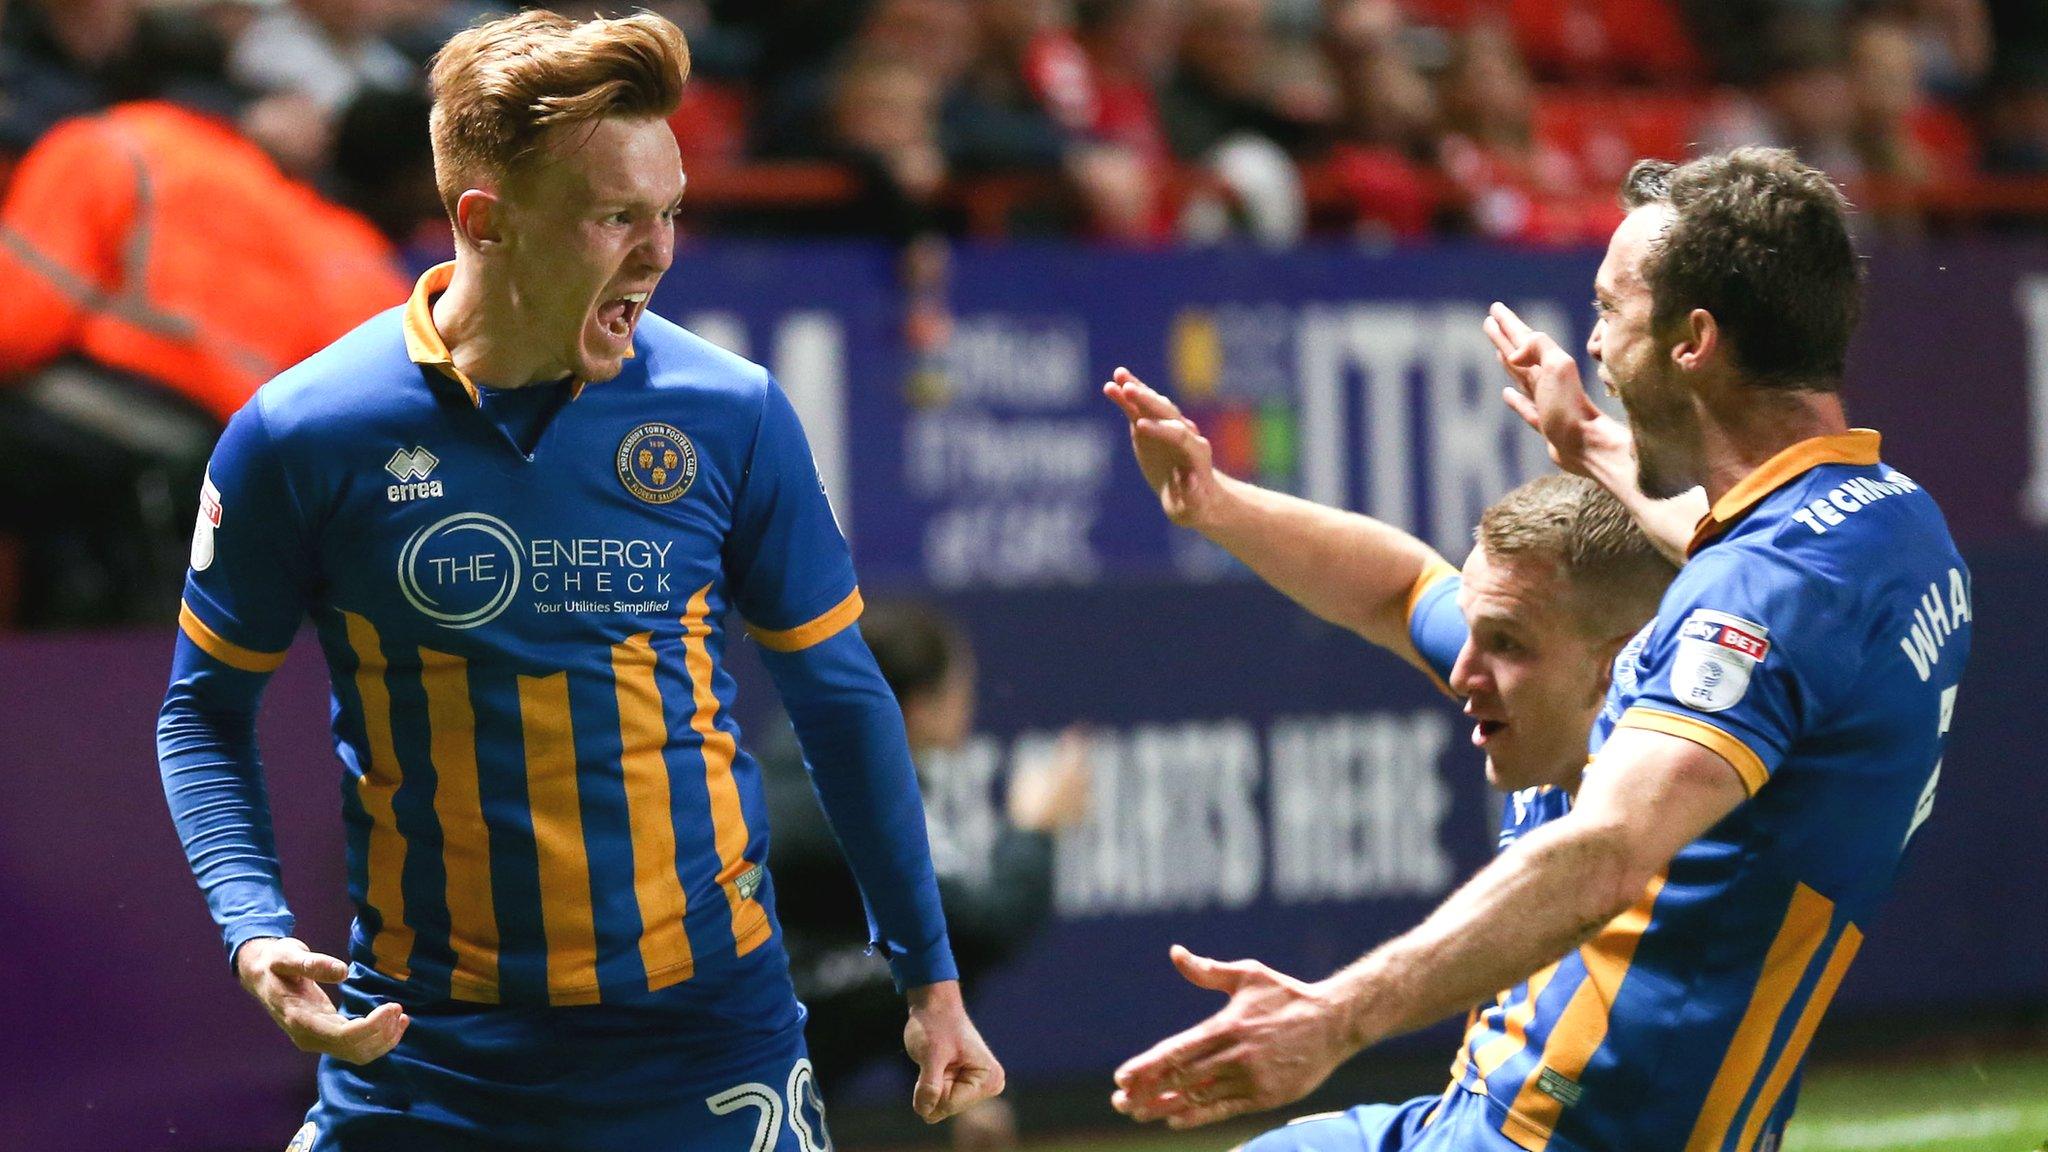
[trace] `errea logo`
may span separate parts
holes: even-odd
[[[444,496],[443,482],[427,479],[439,462],[438,458],[423,447],[416,446],[410,450],[402,448],[396,451],[385,465],[385,470],[400,482],[387,486],[387,500],[393,503]]]

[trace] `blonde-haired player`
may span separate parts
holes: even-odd
[[[723,659],[730,609],[762,650],[867,902],[874,939],[910,999],[906,1043],[921,1067],[913,1107],[933,1122],[1000,1091],[1004,1076],[962,1007],[900,714],[859,634],[856,577],[791,404],[766,372],[645,311],[672,258],[683,172],[666,119],[680,100],[689,54],[677,28],[650,14],[581,23],[539,10],[477,26],[451,39],[434,64],[434,160],[458,255],[423,275],[411,298],[265,386],[228,426],[206,484],[158,751],[169,804],[240,979],[300,1048],[322,1053],[318,1099],[292,1149],[699,1149],[814,1152],[829,1145],[776,923],[758,766],[741,746]],[[347,964],[291,938],[251,723],[262,686],[309,615],[331,670],[355,924]],[[318,985],[340,981],[340,1011]]]

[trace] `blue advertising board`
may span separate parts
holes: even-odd
[[[929,595],[959,616],[978,648],[982,685],[977,736],[928,770],[933,819],[966,848],[994,834],[1004,776],[1078,724],[1095,768],[1091,814],[1058,845],[1054,919],[1014,963],[973,990],[978,1018],[1022,1085],[1097,1081],[1120,1060],[1207,1011],[1215,999],[1182,983],[1165,961],[1170,942],[1316,977],[1411,924],[1487,857],[1494,806],[1457,709],[1408,666],[1306,615],[1191,534],[1169,528],[1130,458],[1123,422],[1096,390],[1122,364],[1182,401],[1235,475],[1392,521],[1460,560],[1484,504],[1550,464],[1499,401],[1501,374],[1477,325],[1489,301],[1503,299],[1572,348],[1585,340],[1595,254],[1490,249],[1123,252],[1049,246],[958,249],[945,290],[951,338],[912,353],[896,253],[869,245],[693,244],[682,249],[653,306],[667,316],[769,365],[796,401],[870,596]],[[13,1044],[0,1060],[0,1147],[201,1148],[282,1141],[305,1102],[311,1074],[231,981],[152,776],[151,720],[169,658],[167,635],[0,640],[0,770],[11,790],[0,810],[0,972],[43,991],[8,1003]],[[1881,249],[1872,256],[1867,321],[1851,359],[1851,415],[1886,432],[1885,457],[1939,497],[1974,568],[1978,637],[1934,811],[1841,996],[1835,1016],[2037,1010],[2048,1002],[2048,895],[2034,879],[2048,780],[2028,757],[2048,672],[2031,639],[2047,631],[2048,249],[1943,245]],[[287,882],[307,940],[339,949],[347,917],[319,661],[301,649],[274,685],[263,729]],[[750,731],[775,722],[772,691],[757,671],[744,677],[738,710]]]

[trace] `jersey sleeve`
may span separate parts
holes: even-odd
[[[838,526],[798,417],[783,390],[771,378],[747,470],[736,503],[734,530],[728,541],[724,561],[734,602],[755,641],[775,652],[797,652],[835,636],[857,620],[863,608],[847,543]]]
[[[215,450],[204,479],[180,617],[181,631],[195,646],[221,663],[244,672],[268,673],[280,665],[306,610],[310,556],[301,521],[279,455],[262,419],[258,400],[247,405],[230,421]]]
[[[161,784],[190,866],[222,934],[230,959],[249,938],[290,935],[294,923],[283,893],[256,737],[256,717],[263,687],[284,656],[304,609],[307,554],[285,477],[254,402],[233,419],[216,447],[202,492],[170,684],[158,716],[157,741]]]
[[[1463,581],[1457,569],[1438,556],[1426,566],[1410,591],[1407,610],[1409,638],[1427,670],[1433,674],[1439,688],[1449,694],[1448,678],[1468,635],[1466,623],[1456,601]]]
[[[1616,726],[1662,732],[1700,744],[1728,761],[1753,796],[1783,761],[1795,740],[1821,722],[1843,686],[1854,681],[1854,643],[1846,641],[1843,588],[1777,553],[1746,550],[1717,555],[1711,550],[1681,572],[1644,646],[1638,691]]]
[[[922,801],[899,707],[856,626],[797,651],[768,648],[762,659],[782,696],[822,808],[855,877],[867,913],[871,945],[884,954],[900,990],[958,978],[930,848]]]

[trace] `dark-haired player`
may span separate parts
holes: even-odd
[[[1823,175],[1780,150],[1744,149],[1682,165],[1638,164],[1624,188],[1627,214],[1595,281],[1601,315],[1587,347],[1630,414],[1640,494],[1666,498],[1702,485],[1710,504],[1654,623],[1618,664],[1608,707],[1618,717],[1568,812],[1531,831],[1417,927],[1320,983],[1297,982],[1247,962],[1214,966],[1210,985],[1232,994],[1222,1012],[1128,1062],[1117,1074],[1119,1108],[1184,1127],[1299,1099],[1351,1055],[1382,1039],[1487,1001],[1442,1097],[1366,1108],[1262,1136],[1261,1149],[1745,1152],[1777,1146],[1806,1049],[1917,829],[1930,813],[1973,620],[1968,573],[1930,496],[1879,458],[1877,433],[1848,428],[1838,390],[1861,291],[1841,193]],[[1563,463],[1580,463],[1588,437],[1617,440],[1585,400],[1571,356],[1498,304],[1485,326]]]

